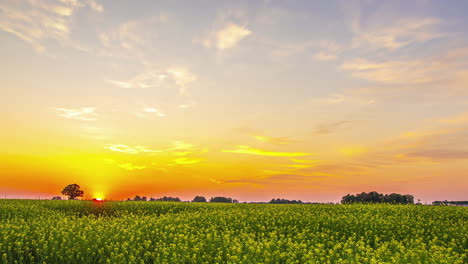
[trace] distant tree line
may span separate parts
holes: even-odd
[[[238,200],[230,198],[231,197],[223,197],[217,196],[219,197],[211,197],[209,201],[209,202],[214,203],[238,203]]]
[[[284,199],[276,198],[278,199],[273,199],[268,203],[273,204],[302,204],[304,203],[300,200],[292,200]]]
[[[395,193],[389,194],[381,194],[377,192],[373,191],[368,193],[364,192],[354,195],[348,194],[342,197],[341,204],[360,203],[379,203],[400,204],[414,204],[414,199],[413,195],[406,194],[404,195]]]
[[[176,197],[165,196],[160,198],[152,198],[152,196],[149,200],[146,196],[140,196],[138,195],[133,198],[128,198],[127,201],[142,201],[171,202],[182,202],[180,198]],[[209,202],[216,203],[238,203],[238,200],[228,197],[223,197],[217,196],[219,197],[213,197],[209,199]],[[192,202],[207,202],[206,198],[202,196],[195,196]]]
[[[444,200],[446,201],[435,201],[431,204],[434,205],[447,205],[464,206],[468,206],[468,201],[450,201]]]
[[[138,195],[133,198],[128,198],[127,201],[157,201],[174,202],[181,202],[180,198],[176,197],[165,196],[160,198],[154,198],[152,197],[148,199],[146,196],[140,196]]]

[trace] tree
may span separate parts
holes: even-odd
[[[156,201],[161,202],[159,201],[166,202],[181,202],[180,198],[176,197],[165,196],[160,198],[154,199],[154,198],[150,201]]]
[[[191,201],[194,202],[207,202],[206,198],[202,196],[197,196]]]
[[[56,196],[51,199],[53,200],[61,200],[63,199],[59,196]]]
[[[212,197],[210,200],[210,202],[215,203],[233,203],[233,199],[228,197]]]
[[[414,204],[414,197],[408,194],[404,195],[395,193],[389,194],[381,194],[377,192],[373,191],[368,193],[364,192],[354,195],[347,194],[347,195],[342,197],[341,204],[358,203],[381,203],[402,204]]]
[[[81,187],[77,184],[70,184],[63,189],[61,193],[64,195],[67,195],[69,198],[69,200],[74,200],[78,197],[83,197],[84,193],[84,191],[79,188]]]

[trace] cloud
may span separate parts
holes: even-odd
[[[449,159],[451,160],[456,159],[468,159],[468,151],[461,150],[447,149],[428,149],[430,150],[425,150],[416,152],[412,152],[404,154],[404,156],[409,157],[419,157],[428,158],[436,160],[440,160]]]
[[[189,150],[194,148],[196,146],[190,143],[185,142],[185,141],[180,140],[178,141],[173,142],[173,147],[169,149],[172,150]]]
[[[461,124],[468,123],[468,113],[465,113],[455,116],[440,120],[440,122],[444,123],[453,124]]]
[[[55,109],[59,116],[70,119],[72,119],[84,121],[92,121],[97,120],[97,115],[95,112],[96,108],[92,107],[85,107],[83,108],[74,109],[62,108],[57,108]]]
[[[214,47],[220,51],[233,48],[238,45],[239,42],[251,34],[252,32],[244,26],[240,26],[230,22],[227,26],[216,32],[211,34],[212,36],[204,41],[203,44],[204,46],[209,48]]]
[[[362,28],[357,20],[352,29],[355,35],[352,41],[353,48],[391,49],[392,50],[400,48],[415,43],[419,43],[446,36],[447,35],[436,31],[435,27],[443,23],[441,19],[427,17],[429,18],[407,18],[394,21],[390,23],[366,23],[367,28]]]
[[[179,88],[179,94],[182,95],[186,95],[188,85],[197,80],[197,78],[195,74],[191,72],[187,69],[183,67],[171,67],[166,70],[167,73],[171,76],[173,80]]]
[[[357,96],[341,94],[333,94],[323,97],[317,97],[311,98],[311,101],[315,103],[334,104],[350,103],[354,103],[363,105],[367,105],[374,104],[375,100],[373,99],[357,97]]]
[[[265,185],[280,184],[296,182],[299,183],[304,184],[304,182],[312,181],[321,180],[328,178],[327,176],[323,175],[309,175],[287,174],[272,174],[274,175],[269,175],[265,177],[257,178],[248,178],[234,179],[226,180],[219,183],[234,184],[252,184]]]
[[[297,140],[296,140],[285,137],[273,137],[258,135],[253,135],[254,138],[260,141],[276,145],[283,145],[299,142],[301,141]]]
[[[104,9],[102,5],[97,3],[95,0],[88,0],[88,4],[91,8],[97,12],[101,13],[102,11],[103,13]]]
[[[138,111],[137,116],[144,118],[145,118],[153,116],[164,117],[167,115],[160,110],[160,109],[152,107],[147,107],[143,109],[142,112],[139,112]]]
[[[173,160],[175,164],[182,165],[194,164],[199,163],[204,160],[200,158],[194,158],[180,157],[182,158],[177,158]]]
[[[130,154],[150,153],[154,153],[161,152],[160,150],[153,150],[149,149],[145,146],[136,146],[132,147],[122,144],[117,144],[115,145],[109,145],[105,147],[107,149],[112,151],[125,153]]]
[[[231,150],[223,150],[223,152],[231,153],[246,154],[265,156],[290,157],[295,157],[313,155],[309,153],[291,152],[275,152],[262,150],[253,148],[248,146],[244,146],[240,145],[241,146],[237,146],[237,149]]]
[[[148,67],[146,70],[138,74],[132,78],[128,80],[124,81],[120,80],[112,80],[108,79],[107,82],[116,86],[120,88],[130,89],[131,88],[149,88],[168,87],[172,87],[177,89],[180,95],[184,96],[188,96],[188,89],[190,85],[197,80],[197,76],[186,68],[184,67],[170,67],[166,69],[160,69],[152,67]]]
[[[337,129],[342,126],[348,123],[350,123],[350,121],[338,121],[336,122],[332,122],[319,125],[315,128],[314,133],[317,134],[328,134],[332,133]]]
[[[346,156],[357,156],[362,154],[368,151],[366,147],[358,145],[351,145],[353,146],[348,146],[340,148],[339,151]]]
[[[327,40],[323,40],[319,42],[319,47],[321,50],[313,55],[313,58],[320,61],[328,61],[335,60],[337,59],[339,54],[342,52],[343,48],[335,42]]]
[[[100,40],[102,45],[107,49],[113,47],[120,47],[129,50],[135,50],[140,48],[148,42],[148,33],[145,34],[145,28],[140,21],[128,21],[128,22],[121,24],[113,30],[108,32],[104,32],[99,35]]]
[[[48,40],[53,40],[62,44],[66,44],[81,49],[78,45],[74,44],[70,39],[70,25],[72,21],[72,17],[77,9],[87,5],[89,5],[96,11],[104,9],[94,1],[88,1],[84,3],[74,0],[52,0],[48,1],[42,0],[36,0],[34,1],[2,1],[0,4],[0,30],[11,33],[29,44],[38,52],[42,52],[46,49],[43,43]]]
[[[320,61],[328,61],[335,60],[339,57],[337,55],[325,53],[326,52],[319,52],[315,54],[314,53],[313,58]]]
[[[459,73],[467,67],[465,60],[468,56],[468,49],[457,49],[448,52],[442,56],[419,59],[396,60],[390,61],[371,61],[361,58],[356,58],[345,62],[339,66],[339,70],[350,72],[351,76],[355,78],[378,83],[396,85],[408,85],[425,84],[438,81],[443,81],[451,86]]]
[[[317,160],[312,160],[296,159],[292,158],[291,161],[298,163],[314,163],[319,161]]]
[[[119,164],[118,166],[123,169],[132,171],[133,170],[141,170],[146,168],[146,166],[138,166],[131,163],[125,163],[123,164]]]
[[[217,184],[220,184],[224,182],[222,181],[216,180],[214,179],[209,178],[207,179]]]

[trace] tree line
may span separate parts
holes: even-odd
[[[341,204],[362,203],[379,203],[400,204],[414,204],[414,196],[409,194],[404,194],[406,195],[394,193],[388,194],[381,194],[377,192],[373,191],[368,193],[364,192],[354,195],[348,194],[342,197]]]
[[[414,204],[414,196],[409,194],[399,194],[395,193],[387,194],[381,194],[375,191],[373,191],[368,193],[364,192],[354,195],[348,194],[342,197],[341,202],[342,204],[363,203],[377,203],[400,204]],[[238,203],[238,200],[233,198],[220,196],[212,197],[208,200],[202,196],[195,196],[190,202],[230,203]],[[61,194],[66,195],[72,200],[82,196],[83,198],[84,192],[78,184],[70,184],[62,190]],[[173,202],[183,202],[179,197],[164,196],[159,198],[154,198],[152,197],[148,199],[146,196],[140,196],[138,195],[133,198],[128,198],[127,201],[150,201]],[[270,200],[269,204],[305,204],[300,200],[292,200],[278,198]],[[437,201],[432,204],[438,205],[445,204],[466,204],[466,201],[457,202],[455,201],[447,202],[449,201]],[[51,199],[58,200],[62,198],[58,196]]]
[[[201,202],[222,203],[238,203],[238,201],[239,200],[228,197],[223,197],[219,196],[215,197],[211,197],[208,201],[205,197],[201,196],[196,196],[190,201],[193,202]],[[128,197],[127,201],[144,201],[175,202],[182,202],[182,200],[178,197],[174,197],[166,196],[159,198],[153,198],[147,199],[145,195],[141,197],[137,195],[133,199]]]

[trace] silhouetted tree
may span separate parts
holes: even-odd
[[[51,199],[53,200],[61,200],[63,199],[59,196],[56,196]]]
[[[202,196],[197,196],[191,201],[194,202],[207,202],[206,198]]]
[[[301,204],[304,203],[300,200],[291,200],[283,199],[277,198],[279,199],[273,199],[268,203],[275,204]]]
[[[227,197],[214,197],[210,198],[209,202],[218,203],[233,203],[233,200],[234,199]],[[234,201],[238,201],[236,200],[234,200]]]
[[[382,203],[403,204],[414,204],[414,197],[408,194],[404,195],[393,193],[389,195],[387,194],[383,195],[374,191],[367,193],[363,192],[359,194],[354,195],[348,194],[342,197],[341,204],[358,203]]]
[[[69,198],[69,200],[73,200],[77,198],[78,197],[83,197],[84,193],[84,191],[79,188],[81,187],[77,184],[70,184],[63,189],[61,193],[64,195],[67,195]]]
[[[160,198],[154,199],[151,201],[156,201],[171,202],[181,202],[180,198],[176,197],[171,197],[165,196]]]

